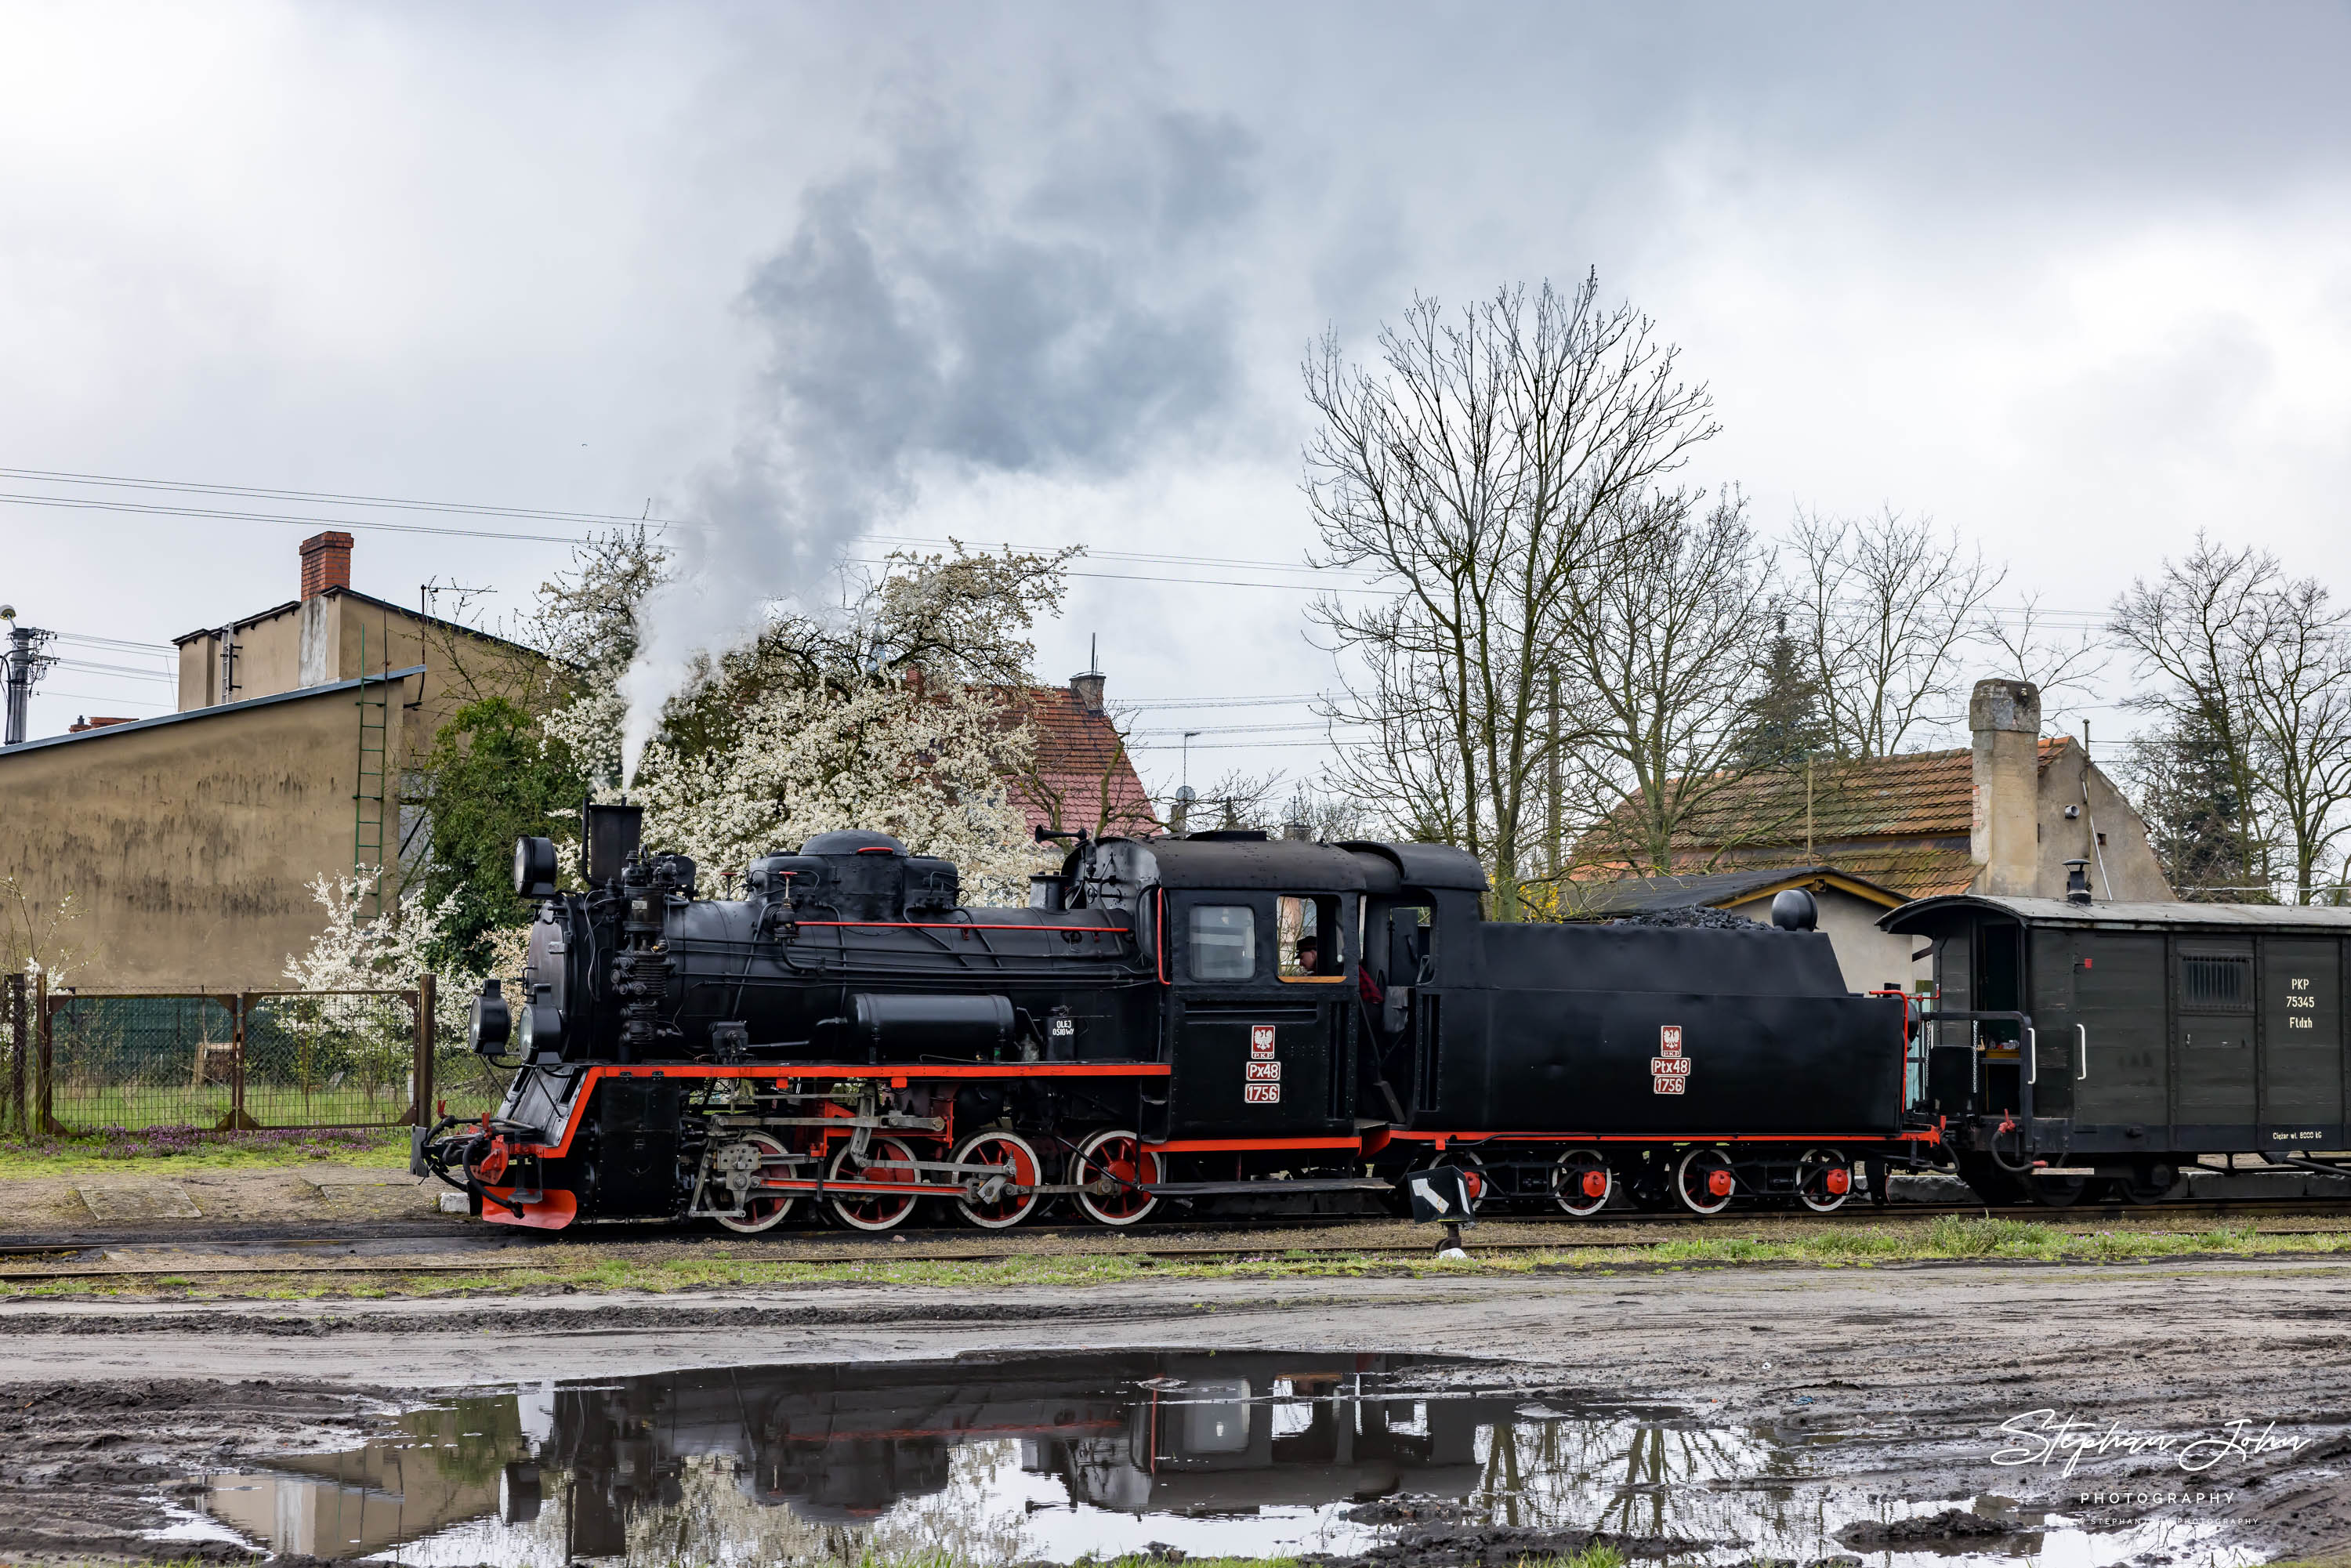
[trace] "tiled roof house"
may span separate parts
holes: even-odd
[[[1034,738],[1034,757],[1029,771],[1012,780],[1013,790],[1031,826],[1067,831],[1082,828],[1094,835],[1156,832],[1159,827],[1152,802],[1104,702],[1105,676],[1092,669],[1062,686],[1035,686],[1007,689],[1008,713],[1030,727]]]
[[[2023,681],[1978,682],[1970,711],[1973,744],[1969,748],[1903,754],[1859,761],[1833,760],[1729,781],[1697,810],[1672,841],[1673,873],[1690,873],[1769,866],[1822,866],[1843,871],[1911,897],[1970,890],[2022,896],[2064,897],[2069,859],[2085,859],[2094,891],[2101,900],[2163,901],[2172,897],[2137,812],[2073,737],[2040,737],[2038,690]]]

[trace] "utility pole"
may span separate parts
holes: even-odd
[[[32,687],[57,660],[40,651],[55,634],[49,631],[17,625],[14,606],[0,605],[0,622],[8,628],[5,659],[5,737],[0,743],[12,747],[26,740],[29,698]]]

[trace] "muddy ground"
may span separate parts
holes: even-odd
[[[1997,1495],[2116,1526],[2154,1518],[2224,1522],[2228,1539],[2273,1557],[2351,1552],[2351,1263],[2295,1260],[2075,1267],[1983,1264],[1297,1281],[1178,1281],[1094,1290],[1004,1290],[975,1300],[935,1289],[844,1285],[641,1297],[481,1298],[301,1303],[17,1300],[0,1306],[0,1554],[18,1559],[186,1553],[141,1544],[173,1491],[202,1473],[293,1448],[346,1447],[402,1405],[452,1387],[697,1366],[937,1357],[974,1351],[1192,1347],[1445,1353],[1501,1358],[1604,1399],[1674,1404],[1702,1418],[1844,1436],[1821,1462],[1846,1485],[1906,1500]],[[2300,1443],[2289,1451],[2220,1455],[2207,1469],[2185,1471],[2177,1454],[2108,1448],[2076,1464],[1995,1464],[1994,1450],[2033,1447],[2001,1428],[2041,1409],[2126,1430],[2226,1441],[2236,1420]],[[2083,1494],[2118,1490],[2158,1496],[2116,1506],[2083,1502]]]

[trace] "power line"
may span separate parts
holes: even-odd
[[[0,493],[0,504],[5,504],[204,520],[246,521],[431,536],[473,538],[510,541],[576,544],[590,542],[584,535],[554,536],[386,522],[331,517],[309,517],[157,505],[133,502]]]
[[[1232,698],[1211,697],[1122,700],[1117,706],[1137,711],[1166,709],[1285,706],[1326,699],[1327,693],[1303,694]]]
[[[57,667],[89,673],[98,673],[123,677],[160,682],[176,683],[178,674],[59,657],[56,662]]]
[[[1257,725],[1207,726],[1186,730],[1172,728],[1138,729],[1132,733],[1140,735],[1223,734],[1294,732],[1299,730],[1325,727],[1324,721]],[[1371,720],[1332,721],[1343,727],[1377,727]]]
[[[177,651],[172,644],[136,642],[60,632],[55,634],[60,641],[127,651],[152,652],[162,654],[172,654]]]
[[[41,694],[46,698],[66,697],[82,701],[109,703],[161,707],[164,705],[155,700],[131,697],[115,694],[102,695],[50,689]]]
[[[668,518],[630,517],[626,515],[186,481],[172,481],[76,472],[0,467],[0,478],[26,479],[39,482],[91,485],[138,489],[363,506],[455,514],[546,518],[555,520],[690,527]]]
[[[1193,744],[1192,749],[1197,750],[1321,747],[1358,744],[1343,740],[1326,741],[1238,741]],[[1161,752],[1182,749],[1180,743],[1146,743],[1140,745],[1131,745],[1125,748],[1131,752]]]

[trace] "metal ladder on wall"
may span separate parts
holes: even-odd
[[[387,820],[390,686],[387,640],[385,651],[387,674],[374,677],[368,674],[368,630],[362,621],[360,631],[360,674],[356,700],[358,711],[358,743],[354,793],[353,874],[373,877],[372,913],[380,917],[382,911],[381,874]]]

